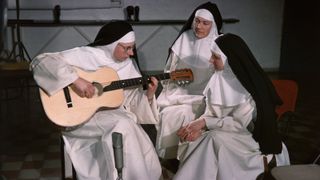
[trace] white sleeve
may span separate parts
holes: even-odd
[[[38,55],[31,63],[29,69],[33,71],[33,75],[36,82],[40,87],[50,95],[51,95],[62,89],[70,84],[75,81],[78,77],[77,73],[76,72],[72,67],[72,66],[67,64],[66,62],[61,59],[63,59],[59,53],[46,53]]]
[[[171,105],[170,101],[168,97],[168,95],[170,84],[172,87],[172,83],[171,85],[170,80],[162,80],[164,81],[160,81],[162,88],[162,89],[159,95],[156,100],[159,107],[165,107]],[[174,67],[175,69],[174,65],[172,65],[172,62],[178,62],[177,61],[177,56],[171,51],[167,60],[164,71],[166,73],[171,72]],[[174,64],[176,63],[173,63]]]
[[[126,108],[128,110],[136,115],[138,123],[141,124],[157,124],[159,121],[159,112],[156,101],[154,96],[153,102],[150,104],[147,97],[145,91],[141,88],[137,88],[139,89],[126,90],[125,94],[126,94],[124,105]]]
[[[219,105],[215,105],[207,106],[205,113],[201,116],[201,117],[205,119],[206,125],[209,130],[218,129],[225,131],[233,131],[237,132],[242,131],[247,131],[247,127],[250,122],[253,118],[253,117],[255,106],[252,99],[250,98],[249,100],[241,104],[231,107],[224,107]]]
[[[172,51],[171,52],[168,58],[165,69],[165,72],[170,72],[175,70],[177,65],[178,59],[179,59],[177,55]]]
[[[223,124],[223,119],[227,117],[221,117],[221,107],[217,106],[208,106],[207,104],[205,112],[201,117],[202,118],[205,120],[206,126],[209,130],[212,130],[217,128],[221,128]]]

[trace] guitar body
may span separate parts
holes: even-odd
[[[75,93],[69,86],[68,88],[71,99],[72,107],[68,107],[65,94],[63,90],[60,91],[55,94],[50,96],[41,89],[40,90],[40,96],[44,110],[47,116],[51,121],[60,126],[65,127],[70,127],[79,125],[87,121],[100,109],[105,109],[116,108],[120,106],[124,100],[123,89],[119,89],[105,92],[100,95],[96,94],[93,98],[82,98]],[[91,82],[97,82],[106,86],[113,81],[120,80],[117,74],[112,68],[102,68],[96,71],[92,72],[88,72],[75,68],[79,76]]]

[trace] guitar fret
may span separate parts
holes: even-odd
[[[140,79],[139,81],[140,78],[137,79],[131,79],[133,80],[129,82],[131,82],[130,85],[140,84],[138,83],[140,83]]]
[[[170,78],[170,74],[169,73],[165,73],[163,74],[155,75],[155,78],[156,76],[158,80],[170,79],[168,78]]]
[[[122,81],[124,81],[126,86],[122,86],[124,87],[122,88],[129,87],[131,83],[130,84],[130,80],[126,79],[124,80]]]
[[[133,86],[138,85],[145,85],[149,83],[150,81],[150,77],[152,76],[159,80],[171,79],[170,78],[170,73],[162,73],[164,74],[149,75],[137,78],[129,79],[127,79],[116,81],[111,82],[111,84],[103,88],[103,92],[110,91],[118,89],[122,89],[124,88]]]
[[[128,80],[130,82],[129,85],[132,86],[136,84],[139,84],[139,79],[141,78],[134,78],[136,79]]]
[[[121,88],[125,88],[127,83],[125,79],[124,81],[121,81],[120,86]]]
[[[149,83],[150,81],[150,77],[149,76],[146,76],[142,77],[142,85],[145,85]]]

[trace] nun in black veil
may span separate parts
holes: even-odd
[[[255,180],[260,173],[264,172],[264,158],[270,166],[279,165],[277,166],[290,164],[288,152],[277,131],[277,121],[276,106],[281,104],[282,102],[270,80],[258,63],[245,42],[240,37],[233,34],[226,34],[219,37],[215,40],[216,46],[212,46],[212,58],[211,62],[214,64],[216,71],[212,76],[203,93],[206,98],[206,106],[205,113],[199,118],[193,121],[179,129],[178,134],[181,140],[186,142],[188,148],[181,157],[181,161],[179,169],[174,178],[176,180],[198,179],[207,180],[241,180],[245,179],[250,180]]]
[[[158,120],[157,106],[155,102],[154,96],[157,86],[157,78],[151,77],[151,82],[148,86],[148,90],[143,90],[143,88],[129,89],[124,90],[124,100],[120,107],[115,109],[101,110],[97,111],[89,120],[75,129],[70,131],[63,131],[63,139],[65,143],[66,150],[71,159],[77,174],[77,179],[88,180],[88,179],[103,180],[115,180],[118,175],[115,167],[112,140],[112,132],[122,133],[123,145],[123,152],[124,166],[122,170],[122,174],[123,179],[130,180],[144,179],[153,180],[159,180],[161,173],[161,167],[155,150],[151,141],[139,124],[156,124]],[[40,54],[32,61],[30,67],[33,72],[36,83],[49,95],[53,95],[67,86],[71,86],[74,91],[82,98],[92,98],[95,92],[93,85],[84,77],[80,77],[75,70],[74,67],[87,71],[96,71],[103,67],[109,67],[116,71],[120,80],[141,77],[141,74],[136,62],[130,58],[134,55],[135,41],[135,34],[130,24],[123,21],[111,21],[100,29],[93,43],[86,46],[79,47],[59,52]]]
[[[160,123],[157,136],[156,148],[160,157],[164,159],[173,159],[178,158],[180,150],[183,150],[183,145],[180,146],[179,138],[176,134],[177,130],[183,125],[199,117],[204,112],[204,97],[202,93],[210,78],[214,72],[214,68],[209,61],[211,56],[210,48],[215,39],[219,36],[222,25],[222,18],[216,4],[208,2],[198,6],[192,13],[185,24],[171,47],[164,72],[170,72],[178,69],[187,68],[192,69],[194,77],[194,81],[190,84],[183,86],[174,83],[170,81],[162,81],[163,88],[157,100],[160,110]]]

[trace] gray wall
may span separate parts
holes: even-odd
[[[61,16],[61,20],[101,20],[124,19],[124,8],[129,5],[140,6],[140,20],[186,20],[197,5],[208,1],[206,0],[100,0],[84,0],[53,0],[49,1],[37,0],[20,0],[20,19],[47,20],[53,20],[52,9],[55,4],[60,4],[62,8]],[[233,24],[224,24],[223,32],[231,32],[239,35],[246,41],[263,68],[268,69],[276,69],[279,67],[282,24],[282,19],[284,0],[218,0],[213,2],[217,4],[222,14],[223,18],[238,18],[240,22]],[[99,28],[98,26],[60,26],[58,27],[22,27],[21,32],[22,41],[31,57],[43,52],[52,52],[66,49],[81,45],[84,45],[93,40]],[[181,25],[162,25],[142,26],[133,26],[136,32],[138,52],[141,64],[143,70],[162,70],[165,64],[168,48],[177,35]],[[9,11],[8,12],[8,19],[16,19],[15,4],[15,0],[8,0]],[[8,31],[8,36],[7,49],[12,48],[12,41],[10,31]]]

